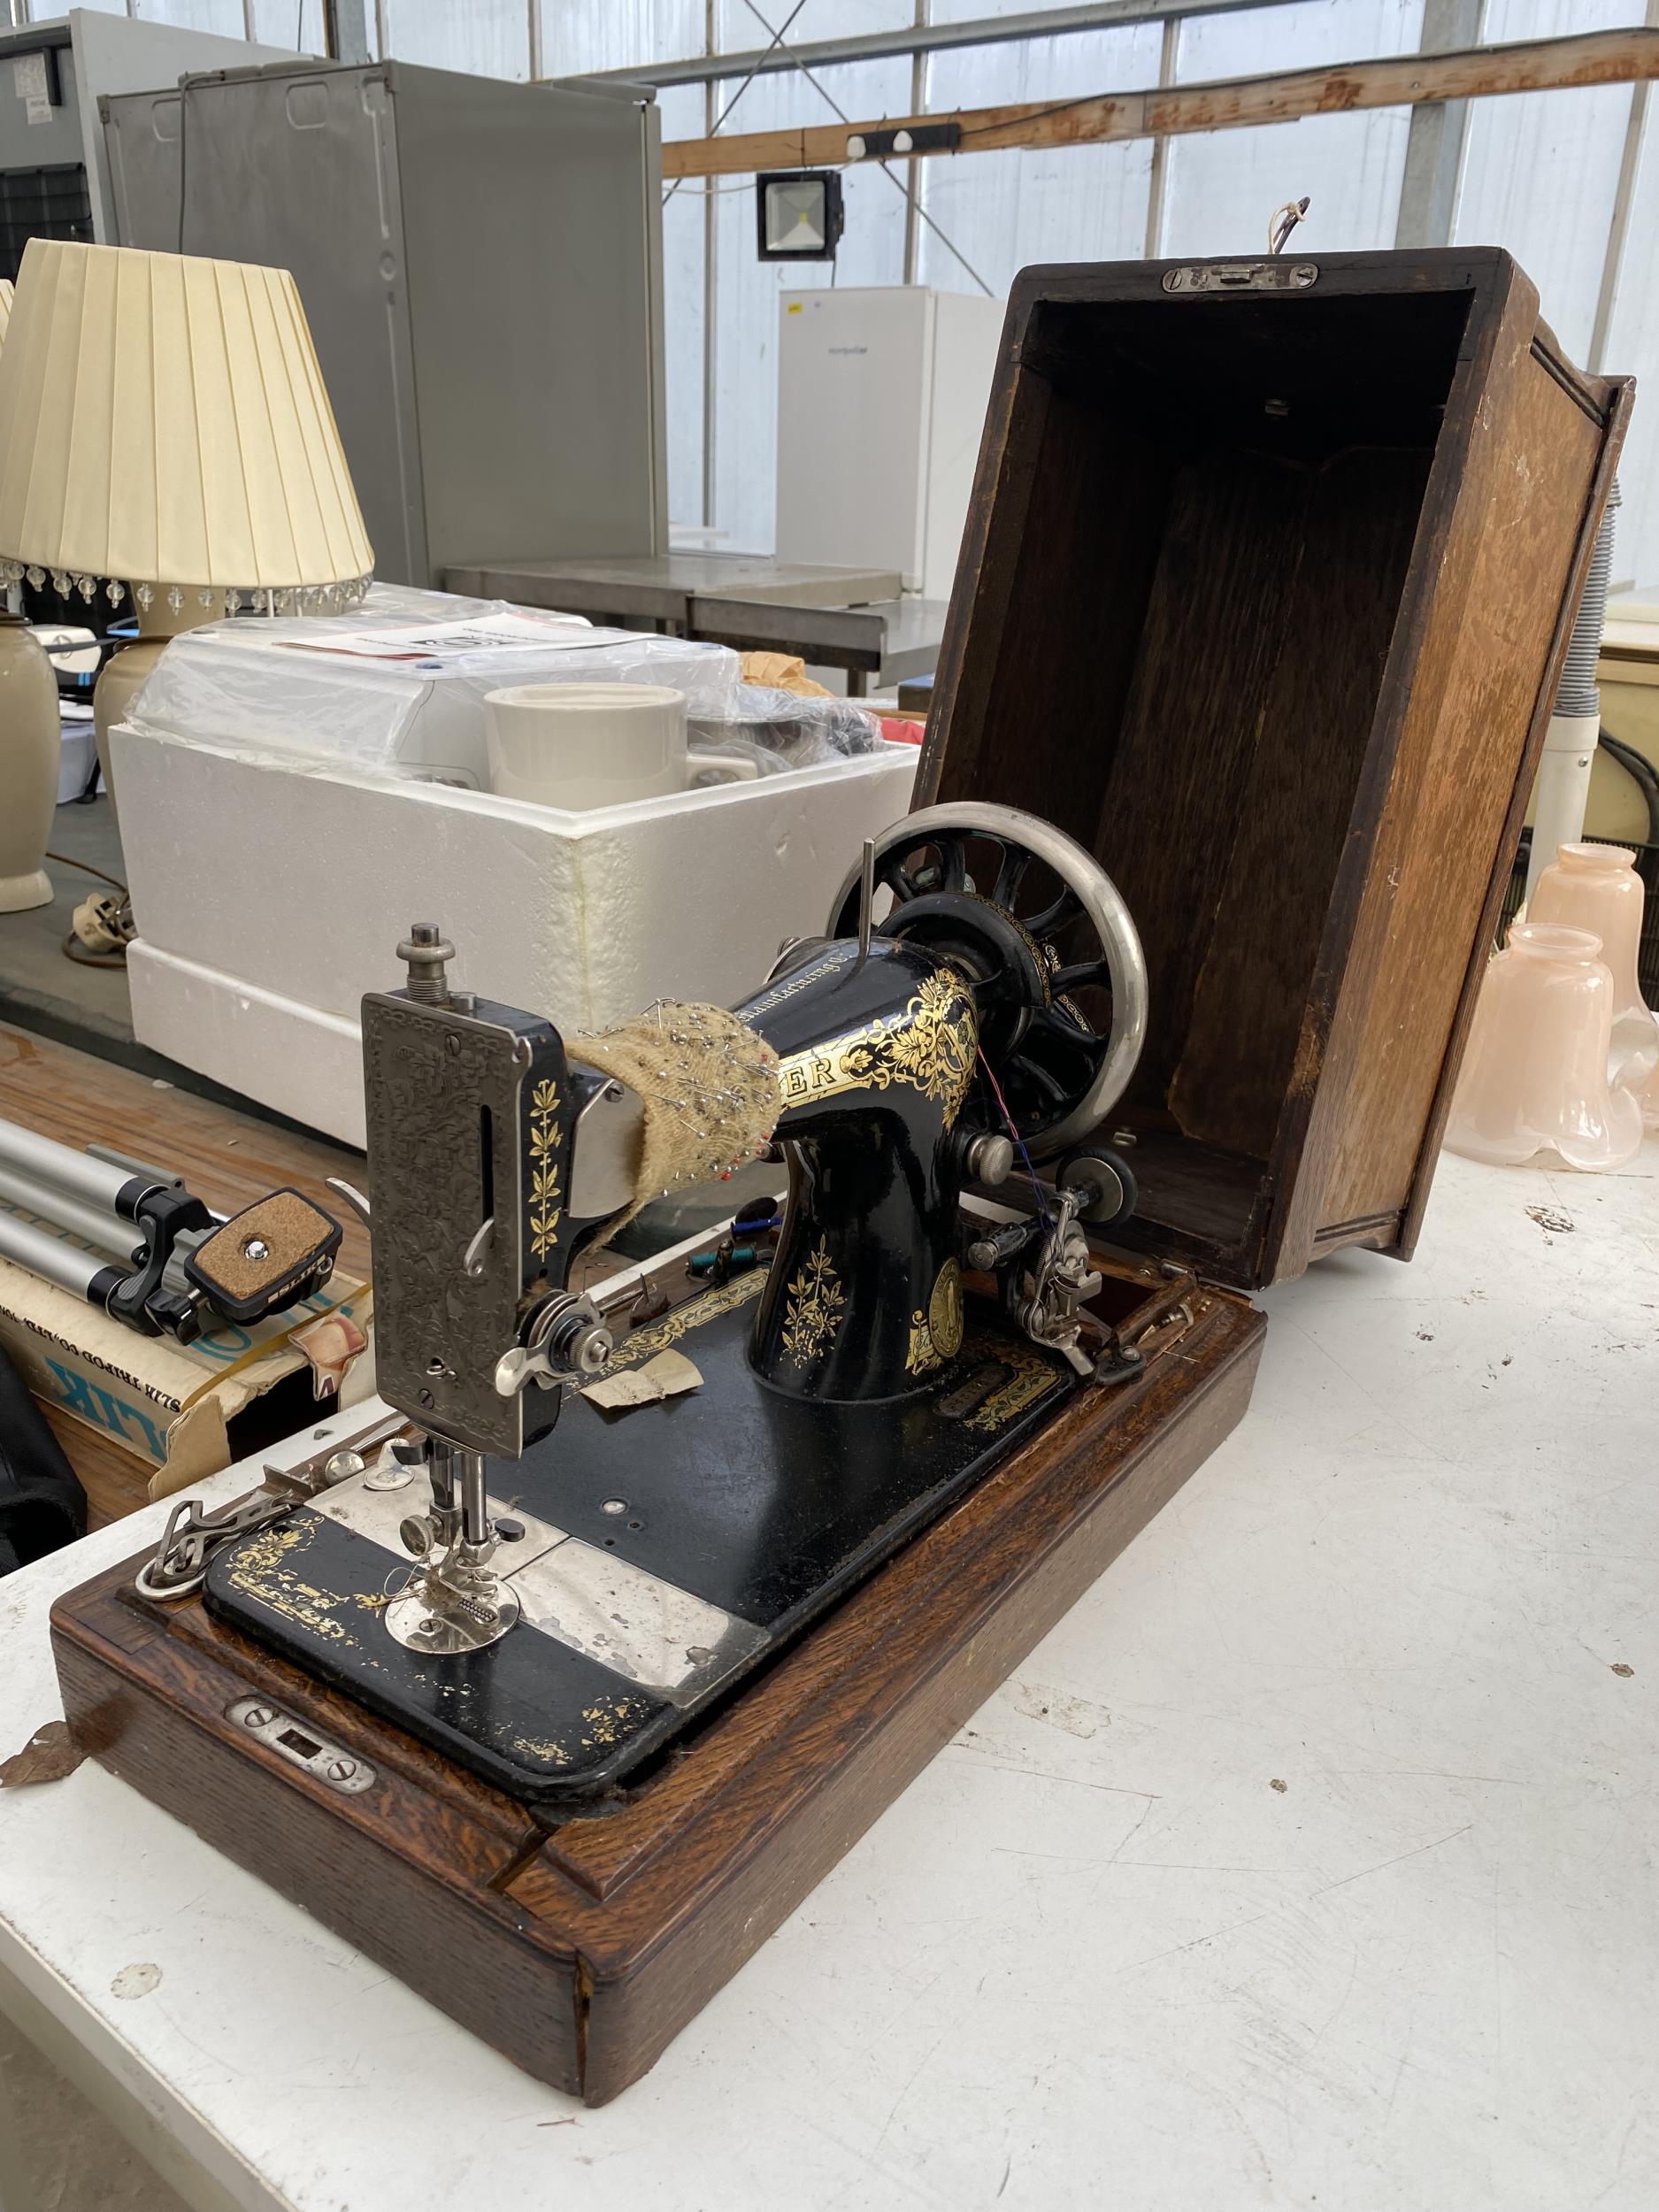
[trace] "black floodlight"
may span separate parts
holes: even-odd
[[[841,178],[832,170],[761,173],[757,180],[757,251],[762,262],[833,261],[844,223]]]

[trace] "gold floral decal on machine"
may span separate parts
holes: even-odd
[[[971,1431],[993,1434],[1060,1385],[1061,1374],[1050,1360],[1029,1346],[1005,1341],[996,1345],[994,1356],[1009,1372],[964,1425]]]
[[[787,1287],[784,1322],[780,1336],[781,1345],[794,1363],[803,1367],[822,1354],[835,1335],[846,1302],[846,1294],[830,1259],[826,1239],[822,1235]]]
[[[827,1044],[785,1056],[779,1066],[780,1098],[785,1108],[860,1089],[883,1091],[895,1084],[906,1084],[944,1106],[946,1127],[953,1126],[972,1081],[977,1050],[977,1025],[973,1002],[966,986],[952,971],[943,968],[925,980],[902,1008]]]
[[[561,1134],[557,1118],[560,1102],[557,1086],[551,1079],[542,1079],[533,1092],[529,1118],[531,1182],[528,1198],[528,1222],[532,1251],[538,1259],[544,1259],[553,1246],[562,1217],[561,1168],[557,1156]]]

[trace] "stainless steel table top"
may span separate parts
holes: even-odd
[[[690,600],[699,595],[780,604],[839,608],[897,597],[903,580],[895,571],[777,561],[770,556],[681,549],[663,555],[534,561],[489,561],[446,572],[446,588],[463,595],[499,598],[572,612],[622,615],[685,625]]]
[[[853,694],[862,693],[872,677],[881,688],[930,671],[936,665],[948,603],[901,595],[896,572],[776,561],[768,556],[680,550],[662,556],[483,565],[448,571],[445,586],[454,592],[615,619],[624,626],[664,626],[691,637],[747,649],[768,649],[796,654],[812,664],[846,670]]]

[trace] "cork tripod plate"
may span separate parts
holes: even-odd
[[[164,1614],[131,1593],[132,1562],[65,1595],[52,1613],[55,1653],[70,1724],[99,1762],[344,1936],[537,2078],[598,2105],[637,2078],[1237,1424],[1248,1403],[1265,1321],[1237,1295],[1205,1290],[1193,1300],[1194,1325],[1123,1391],[1080,1393],[975,1491],[887,1563],[606,1812],[549,1830],[528,1821],[522,1808],[217,1622],[194,1599]],[[373,1785],[346,1793],[250,1734],[231,1709],[253,1694],[280,1709],[302,1732],[373,1769]]]

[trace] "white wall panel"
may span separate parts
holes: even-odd
[[[139,18],[239,39],[245,37],[245,26],[241,0],[137,0],[132,12]],[[298,0],[295,0],[295,11],[290,16],[290,25],[297,12]],[[285,42],[291,42],[292,32]]]
[[[1178,81],[1184,83],[1346,62],[1417,50],[1422,35],[1423,0],[1298,0],[1298,4],[1189,17],[1181,25],[1177,69]]]
[[[905,203],[901,191],[874,164],[842,173],[847,225],[835,265],[821,263],[763,264],[757,259],[754,180],[715,180],[726,188],[717,194],[717,366],[713,424],[716,489],[714,523],[730,547],[770,551],[774,539],[778,295],[790,288],[895,284],[902,281]],[[815,71],[828,94],[854,119],[908,112],[910,75],[909,58],[902,58]],[[751,85],[730,127],[751,130],[833,119],[833,111],[800,75],[761,75]]]
[[[465,5],[454,4],[454,0],[384,0],[388,52],[394,58],[435,67],[519,81],[529,76],[529,22],[526,0],[468,0]]]
[[[663,211],[666,422],[669,518],[672,524],[697,525],[703,521],[704,285],[704,202],[700,189],[684,183],[664,200]],[[664,139],[701,135],[703,124],[703,87],[666,88],[658,96]]]
[[[1516,256],[1539,288],[1544,313],[1573,357],[1584,361],[1590,345],[1632,98],[1628,84],[1479,99],[1470,105],[1462,180],[1453,232],[1456,242],[1502,245]],[[1642,0],[1489,0],[1486,36],[1502,42],[1636,25],[1643,19]]]
[[[1594,366],[1636,376],[1638,396],[1618,472],[1624,502],[1617,518],[1614,574],[1647,586],[1659,584],[1659,286],[1655,283],[1655,241],[1659,241],[1659,96],[1650,95],[1632,204],[1624,264],[1609,329],[1605,359]]]
[[[704,51],[705,0],[539,0],[543,74],[557,76],[630,67],[641,63],[695,57]],[[702,134],[701,107],[694,134]]]
[[[922,162],[923,204],[995,294],[1004,296],[1015,273],[1031,262],[1140,257],[1144,250],[1152,148],[1148,140],[1063,149],[1011,150]],[[927,58],[926,104],[929,110],[971,108],[1151,86],[1157,82],[1163,31],[1156,25],[938,52]],[[971,279],[935,234],[923,227],[918,269],[920,281],[949,289],[973,289]]]
[[[788,43],[853,36],[910,26],[915,19],[912,0],[804,0],[786,33]],[[760,19],[779,30],[791,16],[796,0],[756,0],[752,8],[746,0],[717,0],[715,51],[721,52],[757,50],[767,46],[771,34]]]
[[[1298,243],[1309,251],[1382,248],[1394,244],[1409,118],[1404,109],[1307,117],[1294,122],[1178,136],[1169,141],[1163,252],[1168,256],[1263,252],[1272,211],[1285,202],[1308,195],[1313,204]],[[1421,35],[1421,0],[1305,0],[1302,4],[1187,19],[1180,29],[1175,78],[1183,84],[1380,57],[1415,50]]]
[[[326,47],[322,0],[252,0],[253,36],[259,43],[288,48],[315,56],[323,56]],[[372,0],[365,9],[370,54],[378,55],[376,16]]]

